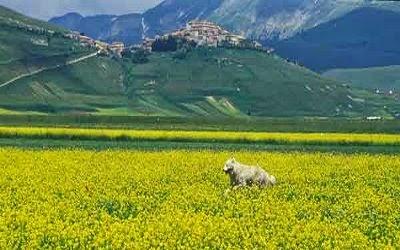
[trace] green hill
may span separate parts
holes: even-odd
[[[302,67],[290,63],[277,56],[257,51],[220,48],[195,48],[184,54],[176,52],[152,53],[145,64],[133,64],[126,59],[122,60],[98,56],[95,51],[65,37],[65,31],[45,23],[28,18],[1,7],[0,12],[0,107],[0,113],[78,113],[105,115],[192,116],[233,117],[262,116],[278,117],[299,116],[316,116],[331,117],[335,116],[358,117],[373,115],[391,116],[400,110],[391,98],[373,95],[371,91],[350,88],[337,81],[326,79]]]
[[[155,53],[150,56],[150,62],[145,64],[133,65],[131,69],[127,89],[131,107],[144,113],[155,113],[160,106],[173,113],[206,115],[263,116],[362,116],[374,114],[386,115],[387,111],[383,110],[384,102],[392,102],[372,95],[368,92],[350,88],[336,81],[326,79],[306,69],[287,62],[276,56],[250,50],[198,48],[188,53],[184,59],[176,59],[173,53]]]
[[[119,63],[107,58],[100,58],[95,56],[96,51],[81,45],[79,42],[65,38],[66,31],[46,23],[29,18],[0,6],[0,109],[4,112],[43,112],[47,113],[62,112],[97,112],[97,106],[116,106],[126,105],[126,101],[120,101],[124,96],[122,85],[123,72]]]
[[[345,81],[350,83],[354,86],[371,89],[380,89],[385,91],[396,90],[400,90],[400,66],[394,65],[395,66],[379,67],[366,68],[356,69],[336,69],[327,71],[323,75],[327,77],[333,78],[341,81]]]

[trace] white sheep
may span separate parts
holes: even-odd
[[[223,171],[230,176],[231,185],[235,188],[247,186],[257,185],[261,187],[275,186],[276,182],[276,178],[268,173],[260,167],[252,166],[247,166],[237,162],[233,157],[226,162]]]

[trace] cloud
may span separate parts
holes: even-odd
[[[142,12],[158,4],[162,0],[88,0],[0,0],[0,4],[16,10],[30,16],[46,20],[52,17],[63,15],[69,12],[78,12],[83,15],[106,14],[124,14],[138,12]]]

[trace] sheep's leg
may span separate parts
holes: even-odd
[[[265,188],[268,184],[266,179],[264,178],[266,177],[262,178],[259,180],[259,185],[261,188]]]
[[[266,182],[261,182],[259,186],[262,190],[263,189],[267,187],[268,186]]]
[[[246,181],[241,179],[237,181],[233,188],[235,190],[239,188],[245,187],[246,185]]]
[[[236,177],[232,174],[230,174],[230,183],[232,187],[236,185],[237,185]]]

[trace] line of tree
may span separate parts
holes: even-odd
[[[192,48],[197,46],[197,44],[193,41],[189,41],[185,39],[172,36],[167,36],[169,37],[164,37],[156,39],[152,45],[152,51],[157,52],[174,52],[183,49]]]
[[[148,62],[149,60],[148,58],[149,52],[146,51],[142,49],[137,49],[139,50],[126,50],[122,52],[122,58],[130,60],[132,63],[139,64],[143,64]]]

